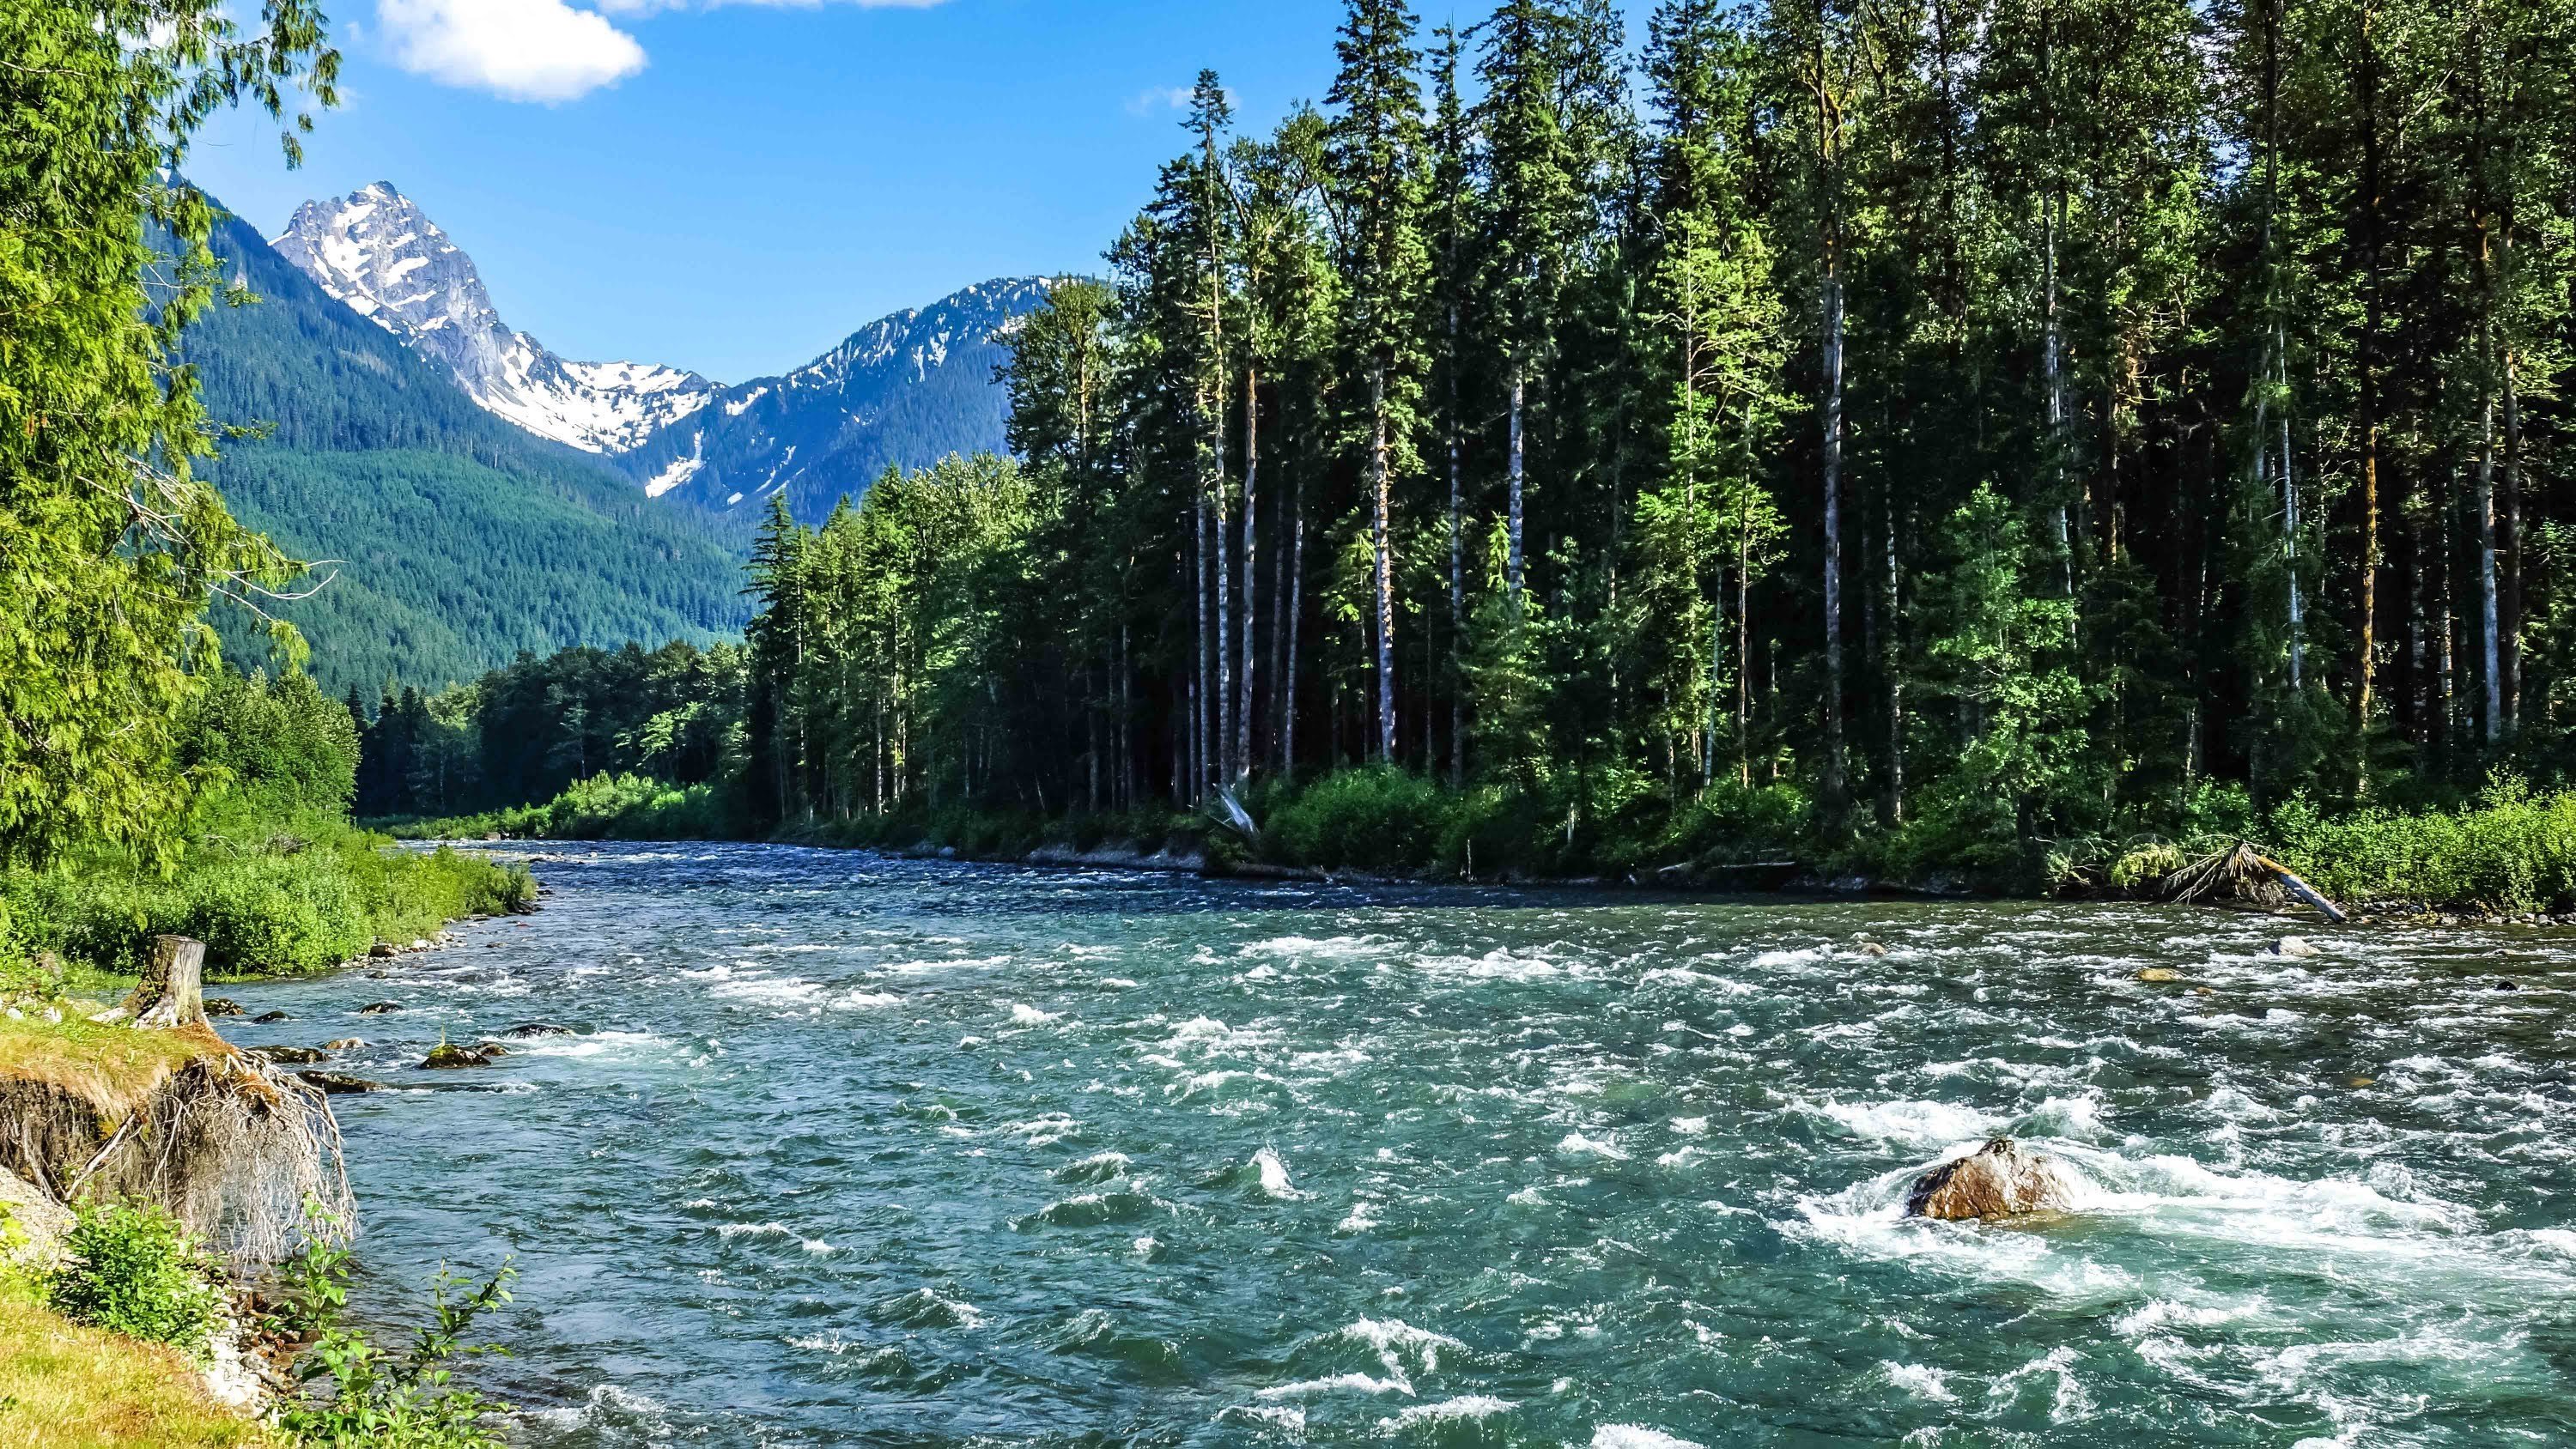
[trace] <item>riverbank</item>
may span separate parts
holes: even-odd
[[[64,1309],[59,1275],[74,1259],[78,1220],[72,1204],[150,1204],[201,1242],[225,1231],[262,1233],[238,1207],[242,1174],[282,1173],[277,1192],[290,1195],[311,1171],[296,1173],[277,1160],[281,1146],[299,1154],[311,1143],[300,1122],[288,1128],[274,1081],[202,1023],[155,1030],[89,1019],[108,1010],[104,1002],[66,997],[0,1015],[0,1441],[16,1446],[268,1446],[283,1442],[252,1416],[259,1393],[234,1352],[212,1342],[178,1346],[74,1321]],[[146,1256],[92,1269],[110,1275],[107,1301],[130,1305],[151,1299],[174,1279]],[[153,1313],[126,1305],[110,1321],[131,1329]],[[220,1301],[210,1283],[193,1291],[209,1306]]]
[[[247,1413],[215,1401],[186,1357],[175,1350],[74,1323],[42,1306],[30,1286],[0,1282],[0,1440],[20,1449],[281,1449],[284,1441]]]
[[[411,839],[752,839],[997,861],[1189,870],[1211,875],[1402,882],[1453,881],[1648,888],[1721,895],[1771,891],[2160,900],[2168,876],[2206,855],[2248,838],[2334,899],[2380,919],[2533,920],[2576,912],[2576,791],[2542,792],[2501,780],[2475,799],[2445,808],[2323,811],[2301,799],[2258,813],[2237,794],[2211,793],[2163,828],[2075,840],[2023,841],[2009,854],[1943,842],[1925,829],[1865,827],[1837,838],[1818,829],[1809,803],[1788,788],[1716,791],[1671,810],[1642,795],[1620,810],[1589,816],[1491,787],[1458,792],[1405,773],[1370,768],[1333,775],[1300,789],[1261,786],[1245,802],[1248,831],[1218,805],[1203,815],[1162,810],[1067,815],[956,807],[793,823],[765,833],[727,816],[717,786],[675,787],[634,776],[595,776],[548,802],[469,817],[395,824],[391,833]]]

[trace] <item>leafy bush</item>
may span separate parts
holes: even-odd
[[[2522,781],[2498,776],[2472,806],[2407,814],[2373,808],[2329,820],[2302,798],[2276,810],[2270,825],[2279,858],[2329,897],[2347,901],[2401,900],[2522,911],[2576,905],[2576,791],[2537,795]]]
[[[212,675],[190,704],[181,734],[180,765],[227,785],[242,796],[275,800],[286,807],[345,811],[354,795],[359,743],[355,720],[345,705],[330,698],[305,674],[295,669],[272,681],[262,674],[243,675],[227,669]]]
[[[49,1305],[68,1318],[146,1341],[168,1344],[202,1357],[221,1321],[221,1295],[211,1281],[211,1261],[167,1212],[148,1203],[113,1203],[82,1208],[66,1240],[67,1260],[48,1280]]]
[[[350,1255],[334,1244],[328,1221],[308,1206],[314,1224],[303,1253],[286,1268],[286,1305],[272,1321],[282,1331],[313,1336],[314,1344],[298,1364],[304,1394],[281,1407],[277,1423],[307,1449],[501,1449],[506,1442],[485,1420],[508,1409],[452,1382],[454,1359],[500,1350],[463,1342],[476,1320],[510,1301],[514,1267],[506,1263],[479,1287],[442,1268],[431,1280],[432,1321],[416,1330],[408,1350],[379,1348],[365,1331],[342,1326]]]
[[[1442,834],[1447,807],[1440,788],[1425,778],[1390,766],[1370,766],[1326,776],[1275,809],[1263,826],[1264,848],[1287,863],[1388,873],[1420,869],[1428,864]]]
[[[514,838],[563,840],[723,838],[734,831],[725,795],[710,783],[680,787],[640,775],[601,773],[575,782],[550,801],[477,815],[419,822],[398,827],[397,835],[420,839],[471,839],[498,834]]]

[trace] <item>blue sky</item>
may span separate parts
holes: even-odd
[[[265,120],[234,116],[208,129],[193,150],[189,174],[269,235],[301,201],[387,179],[412,197],[476,259],[505,319],[568,357],[666,362],[730,382],[792,368],[872,319],[990,277],[1089,269],[1150,188],[1156,165],[1183,146],[1175,100],[1203,65],[1219,70],[1246,125],[1264,127],[1329,86],[1339,0],[875,0],[795,5],[692,0],[339,0],[333,29],[345,57],[343,106],[319,117],[301,171],[286,171]],[[1417,0],[1427,28],[1452,12]],[[1470,23],[1488,8],[1471,2],[1456,13]]]

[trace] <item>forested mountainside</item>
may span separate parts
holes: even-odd
[[[783,495],[798,518],[818,522],[842,496],[858,497],[890,467],[918,469],[949,455],[1001,450],[1010,400],[993,377],[1009,354],[1009,336],[1048,296],[1051,280],[999,279],[966,288],[927,307],[899,312],[864,327],[827,354],[783,377],[760,378],[728,388],[709,406],[661,428],[620,461],[655,498],[685,503],[728,520],[743,537],[756,525],[771,494]]]
[[[740,627],[739,556],[688,512],[657,507],[620,474],[590,456],[531,435],[477,406],[445,371],[325,293],[238,219],[222,221],[211,242],[229,277],[246,284],[260,302],[214,309],[185,337],[184,356],[197,370],[211,416],[228,423],[274,425],[265,438],[229,442],[206,471],[239,517],[302,557],[339,561],[314,597],[276,606],[310,638],[314,674],[335,694],[354,683],[371,691],[388,678],[428,684],[469,679],[525,650],[662,638],[705,639]],[[254,662],[260,646],[246,618],[228,607],[217,616],[239,661]]]

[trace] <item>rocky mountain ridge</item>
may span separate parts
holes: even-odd
[[[580,362],[558,356],[529,334],[511,329],[498,315],[472,260],[418,206],[387,182],[380,181],[339,198],[306,202],[271,245],[330,295],[448,369],[475,403],[530,432],[599,454],[627,453],[660,428],[704,408],[720,388],[694,372],[639,361]]]

